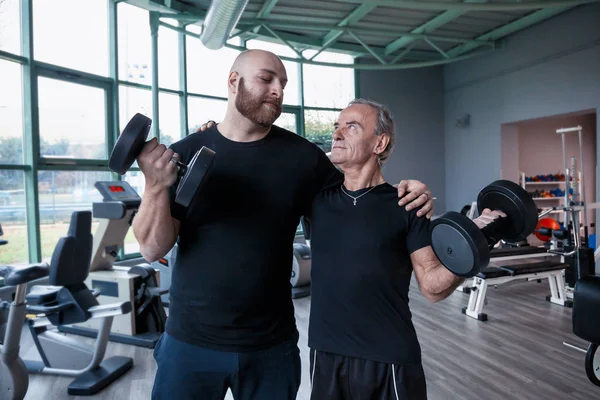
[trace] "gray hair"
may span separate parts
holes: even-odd
[[[394,149],[396,136],[394,119],[389,109],[384,105],[368,99],[359,98],[352,100],[349,104],[349,106],[357,104],[367,105],[373,108],[377,113],[377,120],[374,135],[379,136],[383,134],[389,136],[389,141],[386,147],[382,153],[378,155],[377,161],[380,167],[388,159]]]

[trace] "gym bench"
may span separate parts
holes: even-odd
[[[468,316],[481,321],[487,321],[487,314],[483,313],[483,309],[488,286],[492,285],[495,286],[517,281],[536,281],[548,278],[551,294],[545,298],[552,303],[568,307],[572,307],[572,301],[567,299],[565,285],[564,270],[568,268],[568,264],[554,261],[541,261],[533,263],[501,266],[497,267],[490,266],[485,268],[477,275],[473,279],[473,286],[470,287],[470,295],[467,307],[463,308],[462,312]]]
[[[549,250],[542,246],[521,246],[519,247],[507,247],[503,248],[501,247],[492,249],[490,255],[491,253],[491,260],[498,261],[504,261],[536,257],[541,257],[556,256],[548,251]]]
[[[532,258],[541,260],[548,257],[555,257],[557,256],[547,251],[549,250],[542,246],[521,246],[519,247],[505,247],[493,248],[490,253],[490,261],[496,262],[500,262],[524,259],[532,259]],[[471,279],[467,279],[459,286],[458,286],[456,290],[464,293],[469,294],[473,285]]]

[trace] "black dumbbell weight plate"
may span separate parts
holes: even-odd
[[[480,269],[488,265],[490,257],[490,250],[485,236],[473,221],[461,213],[452,211],[444,213],[442,216],[432,221],[431,233],[432,247],[436,255],[445,267],[455,274],[461,277],[471,277],[479,273]]]
[[[128,123],[119,137],[112,151],[109,161],[109,169],[123,176],[135,161],[144,147],[148,136],[152,121],[151,119],[137,112]]]
[[[585,367],[588,378],[591,382],[600,387],[600,352],[598,352],[598,344],[593,343],[589,345],[585,360]]]
[[[206,181],[210,171],[215,154],[214,151],[206,147],[202,147],[199,151],[197,151],[188,165],[186,170],[177,187],[176,200],[175,198],[176,203],[184,207],[189,207],[196,194],[201,188]]]
[[[502,239],[510,242],[515,242],[524,240],[535,230],[538,220],[537,207],[530,194],[523,188],[514,182],[506,180],[498,180],[483,188],[479,194],[477,201],[479,214],[486,208],[493,210],[501,210],[506,214],[509,219],[508,229],[504,234]]]

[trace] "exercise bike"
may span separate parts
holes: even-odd
[[[16,286],[15,298],[11,303],[4,302],[1,306],[9,308],[8,321],[3,344],[0,348],[0,399],[24,399],[29,385],[29,375],[37,373],[71,376],[76,378],[68,387],[68,395],[93,395],[106,387],[133,367],[133,358],[118,356],[104,359],[113,317],[131,312],[131,302],[124,302],[100,305],[96,299],[100,292],[88,289],[84,282],[88,275],[92,248],[91,221],[92,217],[90,211],[73,212],[67,236],[60,238],[49,263],[34,264],[23,267],[0,266],[0,274],[6,286]],[[93,349],[73,339],[49,330],[47,326],[87,321],[96,318],[103,320]],[[24,360],[19,356],[21,335],[24,324],[28,326],[34,343],[42,361]],[[27,294],[27,284],[44,277],[49,277],[50,286],[42,285],[33,286]],[[34,314],[33,318],[26,318],[26,314]]]
[[[149,348],[154,348],[165,329],[167,317],[161,298],[167,297],[168,289],[161,288],[162,270],[146,263],[139,264],[132,267],[114,265],[136,213],[141,203],[141,198],[127,181],[98,181],[94,186],[102,194],[103,200],[92,204],[94,217],[100,221],[94,236],[89,274],[85,282],[90,288],[99,290],[101,294],[98,298],[100,305],[118,301],[129,301],[132,306],[132,312],[127,315],[115,317],[109,341]],[[99,321],[89,320],[81,323],[72,324],[66,322],[58,326],[58,331],[95,338],[100,327]]]

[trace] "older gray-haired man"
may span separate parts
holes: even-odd
[[[462,280],[447,270],[436,257],[431,247],[429,218],[417,216],[418,208],[408,211],[397,204],[397,190],[385,180],[381,167],[394,150],[395,138],[394,120],[386,107],[373,101],[357,99],[341,112],[335,125],[330,160],[345,173],[343,185],[322,191],[316,196],[309,216],[312,254],[311,283],[311,309],[309,327],[310,369],[312,387],[311,399],[427,399],[427,392],[419,342],[411,318],[408,294],[413,271],[421,293],[433,303],[447,298]],[[502,213],[485,210],[475,223],[482,228]]]

